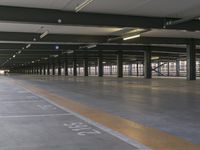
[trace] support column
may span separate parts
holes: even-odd
[[[148,49],[146,51],[145,49],[144,56],[144,77],[147,79],[151,79],[152,78],[152,74],[151,61],[151,51],[152,50]]]
[[[58,76],[61,76],[61,59],[62,58],[58,57]]]
[[[117,57],[117,71],[118,69],[117,75],[119,78],[123,77],[123,52],[121,51],[119,51]]]
[[[102,52],[99,52],[98,65],[98,75],[99,77],[103,77],[103,59]]]
[[[77,62],[76,55],[74,53],[73,64],[73,75],[76,76],[77,76]]]
[[[112,77],[112,63],[110,66],[110,74]]]
[[[55,75],[55,59],[53,57],[52,62],[52,75]]]
[[[65,59],[65,63],[64,61],[65,65],[64,64],[65,67],[65,76],[68,76],[69,75],[68,70],[68,58],[66,54]]]
[[[36,73],[38,76],[39,72],[39,63],[37,61],[36,66]]]
[[[132,76],[132,64],[129,64],[128,71],[128,75],[131,76]]]
[[[47,75],[50,75],[50,59],[49,57],[47,64]]]
[[[139,65],[138,60],[136,64],[136,68],[137,78],[139,75]]]
[[[161,64],[159,60],[158,62],[157,66],[158,64],[157,71],[158,71],[157,74],[159,77],[161,74]]]
[[[88,76],[88,58],[85,58],[84,61],[84,76]]]
[[[194,40],[190,40],[189,44],[187,46],[187,80],[196,80],[196,45]]]
[[[176,61],[176,76],[179,77],[180,75],[180,60],[178,58]]]
[[[43,67],[42,68],[42,63],[43,62],[39,63],[39,74],[42,75],[42,71]]]
[[[167,66],[168,67],[167,70],[168,71],[167,74],[169,77],[170,75],[170,63],[168,61]]]
[[[43,67],[43,75],[46,75],[46,62],[44,62]]]

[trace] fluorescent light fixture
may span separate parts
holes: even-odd
[[[19,52],[18,50],[18,54],[21,54],[22,53],[21,49]]]
[[[161,57],[151,57],[151,60],[157,60]]]
[[[33,38],[33,41],[37,41],[37,39],[35,38]]]
[[[48,35],[49,33],[48,29],[47,31],[46,31],[40,35],[40,39],[41,39]]]
[[[93,45],[88,45],[87,48],[89,49],[97,47],[97,45],[95,44],[91,44]]]
[[[67,51],[68,54],[71,54],[75,52],[72,50]]]
[[[103,64],[106,64],[106,62],[103,62]]]
[[[76,12],[78,12],[88,5],[95,0],[85,0],[84,2],[78,5],[75,9]]]
[[[34,61],[31,62],[34,63]]]
[[[17,55],[13,55],[13,58],[17,57],[15,56]]]
[[[126,37],[123,38],[124,41],[127,40],[133,39],[141,37],[141,35],[139,34],[135,35]]]
[[[29,44],[25,47],[28,48],[32,47],[31,46],[31,44]]]

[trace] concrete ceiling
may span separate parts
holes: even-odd
[[[182,18],[192,16],[196,16],[200,14],[200,1],[198,0],[169,0],[171,1],[163,0],[94,0],[91,4],[84,8],[82,11],[86,12],[90,12],[114,14],[138,15],[141,16],[149,16],[170,17],[180,17]],[[30,0],[0,0],[0,5],[13,6],[27,7],[42,8],[54,9],[63,10],[74,10],[75,7],[79,4],[85,0]]]

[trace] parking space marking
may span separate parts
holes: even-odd
[[[125,135],[124,137],[127,139],[129,144],[132,142],[133,146],[138,147],[142,150],[147,149],[151,149],[143,145],[146,145],[150,147],[155,150],[186,150],[190,149],[194,150],[198,150],[200,149],[200,145],[199,144],[195,144],[180,137],[175,136],[170,134],[166,132],[164,132],[154,128],[147,127],[141,124],[107,113],[85,105],[58,95],[47,90],[42,89],[29,84],[21,84],[18,82],[25,90],[29,90],[32,93],[37,95],[53,104],[60,106],[69,112],[73,114],[79,118],[83,118],[84,122],[86,120],[97,127],[105,131],[104,129],[108,130],[108,133],[112,134],[117,133],[113,136],[118,135],[121,140],[125,141],[121,136]],[[144,147],[139,147],[142,146]]]
[[[48,117],[61,116],[70,116],[73,114],[69,113],[66,113],[62,114],[51,114],[37,115],[21,115],[13,116],[15,115],[9,116],[4,115],[6,116],[0,116],[0,120],[2,118],[24,118],[37,117]]]
[[[17,82],[19,86],[20,86],[34,95],[35,95],[52,104],[65,111],[70,113],[74,116],[80,119],[89,124],[94,126],[111,135],[123,141],[128,144],[138,148],[138,150],[152,150],[152,149],[138,142],[133,139],[126,136],[117,131],[107,127],[86,117],[75,112],[70,109],[69,109],[65,106],[54,101],[49,97],[39,92],[37,92],[38,88],[23,85],[18,82]],[[42,89],[39,90],[43,91]],[[82,110],[81,106],[80,109]],[[16,82],[15,80],[14,82]]]
[[[26,100],[12,101],[1,101],[0,99],[0,103],[37,103],[42,101],[40,100]]]

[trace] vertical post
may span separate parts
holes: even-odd
[[[103,76],[103,59],[102,52],[99,52],[98,65],[98,76],[101,77]]]
[[[97,74],[97,61],[95,61],[95,77]]]
[[[158,70],[157,75],[160,76],[161,70],[161,65],[160,67],[161,64],[159,60],[158,62],[157,66],[158,65],[157,70],[157,72]]]
[[[47,75],[50,75],[50,59],[49,57],[47,64]]]
[[[38,67],[39,63],[37,61],[36,66],[36,73],[38,76],[39,72],[39,65]]]
[[[119,51],[117,57],[117,66],[118,74],[117,74],[119,78],[123,77],[123,52],[121,51]]]
[[[132,64],[129,64],[128,71],[128,75],[131,76],[132,76]]]
[[[139,64],[137,60],[136,66],[137,78],[139,75]]]
[[[151,79],[152,77],[151,61],[151,51],[149,47],[146,51],[145,49],[144,56],[144,77],[147,79]]]
[[[39,65],[39,74],[42,75],[42,62],[40,62]]]
[[[168,60],[167,67],[168,67],[167,70],[167,75],[170,76],[170,64]]]
[[[73,75],[76,76],[77,76],[77,60],[75,52],[74,52],[73,65]]]
[[[55,58],[53,58],[52,61],[52,75],[55,75]]]
[[[86,56],[84,59],[84,76],[88,76],[88,58]]]
[[[32,76],[34,73],[34,65],[32,63],[31,68],[32,71],[31,72]]]
[[[176,59],[176,76],[179,77],[180,75],[180,60],[178,59]]]
[[[192,39],[191,39],[187,46],[187,80],[196,80],[196,45],[194,40]]]
[[[44,62],[43,67],[43,75],[46,75],[46,62]]]
[[[62,58],[58,57],[58,76],[61,76],[61,59]]]
[[[66,53],[65,58],[65,63],[64,61],[65,65],[64,64],[65,68],[65,76],[68,76],[69,75],[68,70],[68,56],[67,58],[68,55]]]

